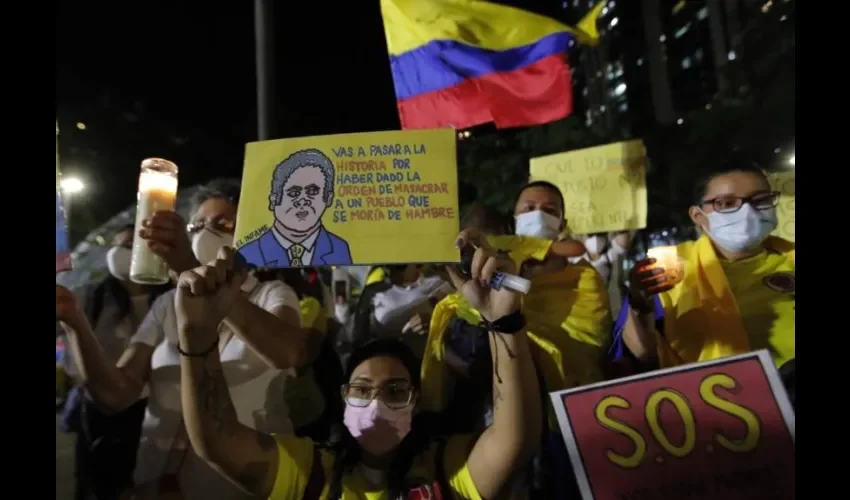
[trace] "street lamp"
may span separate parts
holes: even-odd
[[[81,193],[85,189],[85,185],[82,180],[76,177],[66,177],[61,179],[60,184],[60,188],[64,194],[70,195],[70,196]]]
[[[792,154],[788,161],[788,162],[791,166],[795,166],[795,156],[796,155]]]

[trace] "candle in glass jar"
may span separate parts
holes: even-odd
[[[138,232],[143,228],[142,224],[143,220],[150,217],[157,211],[170,211],[175,209],[178,181],[177,175],[178,169],[174,163],[163,159],[150,158],[142,161],[137,198],[137,205],[135,225],[136,236],[134,240],[131,259],[130,278],[133,282],[141,284],[165,284],[169,279],[167,264],[150,250],[147,240],[138,237]]]
[[[684,270],[685,268],[683,260],[679,257],[677,247],[673,246],[665,246],[663,247],[655,247],[648,250],[647,256],[656,260],[654,267],[664,269],[667,282],[674,285],[682,281],[684,277]]]

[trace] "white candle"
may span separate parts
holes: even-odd
[[[656,247],[649,249],[647,253],[648,257],[655,259],[656,261],[654,268],[660,268],[664,269],[667,280],[667,282],[674,285],[680,282],[684,277],[684,270],[685,268],[683,260],[678,255],[677,247],[673,246],[666,246],[664,247]]]
[[[142,221],[157,211],[170,211],[175,209],[178,180],[177,176],[178,168],[173,162],[156,158],[150,158],[142,161],[137,198],[137,207],[135,225],[136,234],[133,245],[131,261],[130,278],[133,282],[141,284],[162,284],[168,282],[169,278],[167,264],[150,250],[148,246],[148,241],[138,236],[138,232],[142,227]]]

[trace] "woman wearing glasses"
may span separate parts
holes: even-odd
[[[622,337],[632,354],[642,361],[666,367],[713,359],[767,348],[778,367],[795,356],[795,256],[793,243],[769,235],[777,228],[777,206],[780,194],[772,189],[764,173],[755,166],[737,163],[726,166],[698,182],[689,215],[703,233],[696,242],[687,242],[676,246],[676,253],[682,268],[673,273],[661,267],[664,263],[650,259],[637,264],[632,271],[628,313]]]
[[[287,499],[359,499],[496,498],[512,473],[525,462],[541,437],[541,403],[521,306],[521,297],[509,290],[494,291],[484,286],[494,272],[516,273],[515,264],[478,239],[469,282],[452,273],[451,280],[490,325],[490,346],[493,353],[494,423],[478,436],[453,436],[441,442],[431,439],[435,427],[422,421],[425,414],[415,415],[420,385],[418,363],[412,353],[399,341],[386,339],[364,345],[351,355],[342,392],[345,404],[342,440],[326,449],[306,438],[275,436],[256,431],[238,421],[218,352],[209,346],[216,341],[215,325],[231,306],[230,288],[241,279],[231,271],[233,252],[224,251],[216,262],[181,274],[176,297],[183,386],[183,403],[189,437],[196,452],[215,468],[258,498]],[[463,233],[459,239],[460,247],[471,243]]]
[[[136,401],[146,385],[150,392],[138,450],[134,479],[135,485],[128,498],[189,498],[238,499],[250,497],[218,474],[192,452],[185,432],[181,408],[180,353],[178,342],[173,290],[158,298],[132,338],[128,347],[116,365],[104,352],[85,321],[76,321],[71,317],[59,317],[66,323],[71,323],[69,338],[87,391],[100,406],[110,410],[121,410]],[[300,367],[306,358],[306,336],[309,331],[301,328],[298,298],[291,288],[279,281],[261,282],[249,275],[234,293],[234,305],[216,326],[217,343],[212,349],[220,353],[224,375],[240,421],[251,427],[269,432],[289,433],[291,428],[282,396],[286,377],[283,370]],[[179,273],[197,266],[199,262],[213,262],[221,248],[232,244],[240,186],[238,181],[220,179],[203,186],[192,200],[192,218],[188,228],[175,212],[158,212],[146,222],[139,236],[147,240],[151,249],[165,260],[173,272]],[[61,311],[57,291],[57,317]]]

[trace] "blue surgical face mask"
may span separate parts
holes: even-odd
[[[526,236],[544,239],[555,240],[560,232],[561,220],[557,217],[545,212],[537,210],[524,213],[516,216],[516,226],[515,235]]]
[[[776,209],[772,208],[761,210],[752,207],[749,203],[745,203],[738,211],[730,213],[713,212],[706,214],[710,226],[704,229],[714,243],[722,248],[731,252],[739,252],[751,250],[759,247],[762,243],[776,228],[778,224]]]

